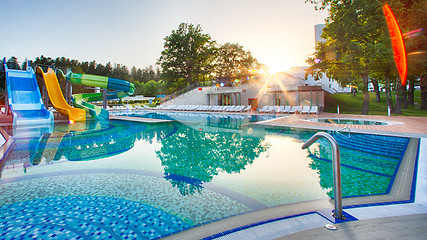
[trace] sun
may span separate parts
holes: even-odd
[[[291,67],[292,66],[287,63],[282,61],[274,61],[264,64],[266,65],[268,69],[267,71],[270,73],[274,74],[280,72],[289,71]]]

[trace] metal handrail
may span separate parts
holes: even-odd
[[[344,127],[342,128],[341,128],[335,131],[337,132],[344,131],[342,130],[349,129],[350,132],[350,128],[348,127]]]
[[[335,131],[336,133],[341,134],[347,138],[350,138],[351,130],[351,128],[349,127],[345,127],[341,128]],[[340,133],[344,130],[345,130],[348,129],[348,136],[347,136],[342,133]]]
[[[323,132],[319,132],[314,135],[306,142],[303,144],[302,149],[306,149],[310,146],[320,138],[322,137],[329,141],[331,145],[332,149],[333,173],[334,181],[334,194],[335,208],[334,217],[341,220],[345,219],[342,209],[342,192],[341,177],[340,162],[340,158],[339,147],[337,142],[330,134]]]

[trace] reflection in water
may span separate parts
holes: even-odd
[[[25,172],[28,167],[33,167],[42,164],[51,164],[57,161],[63,160],[74,161],[85,161],[104,158],[116,155],[127,151],[133,147],[136,140],[144,137],[144,132],[149,130],[149,126],[143,124],[123,122],[111,122],[106,124],[99,122],[79,122],[72,125],[66,124],[56,124],[52,133],[41,133],[37,135],[32,134],[30,138],[28,134],[23,135],[16,131],[17,146],[12,152],[7,161],[10,167],[22,166]]]
[[[28,168],[63,161],[80,161],[99,160],[126,152],[134,147],[137,141],[156,146],[155,156],[160,160],[159,166],[163,167],[164,178],[183,195],[188,195],[203,192],[203,183],[212,182],[215,176],[225,173],[230,175],[242,173],[251,166],[260,155],[270,149],[274,149],[267,139],[269,135],[279,135],[301,144],[310,138],[316,131],[303,129],[246,125],[254,119],[225,116],[201,116],[189,118],[183,114],[176,116],[162,116],[156,113],[154,117],[162,117],[176,120],[181,117],[181,121],[150,124],[122,121],[110,121],[109,124],[94,123],[86,124],[78,123],[74,125],[56,124],[53,131],[40,134],[24,134],[16,133],[16,146],[7,159],[5,167],[20,167],[24,172]],[[395,176],[394,172],[398,167],[408,139],[386,138],[382,136],[352,134],[350,140],[340,135],[334,135],[340,146],[343,183],[343,196],[349,196],[385,193],[389,190]],[[333,197],[332,187],[331,150],[328,143],[321,140],[308,149],[309,167],[318,173],[321,188],[329,191],[328,196]],[[395,146],[399,143],[401,147],[395,154],[383,145]],[[301,149],[288,148],[289,152],[301,153]],[[303,156],[288,162],[308,160]],[[120,162],[120,157],[113,160]],[[275,185],[279,180],[273,179]],[[136,149],[137,153],[144,152]],[[284,151],[283,148],[275,151]]]
[[[238,173],[251,163],[263,152],[269,147],[261,138],[246,136],[242,136],[238,133],[226,132],[211,133],[209,132],[199,131],[181,124],[177,124],[179,125],[177,132],[167,138],[161,140],[162,148],[155,152],[163,165],[166,178],[184,195],[191,194],[202,191],[201,182],[210,182],[218,173],[223,171],[227,173]],[[184,176],[184,178],[177,178],[177,176]]]
[[[408,143],[409,139],[405,138],[371,135],[353,134],[349,137],[337,133],[332,134],[337,141],[340,147],[341,167],[342,185],[343,197],[383,194],[389,193],[391,188],[402,157]],[[332,150],[329,143],[323,140],[317,144],[317,148],[310,150],[308,156],[312,161],[310,164],[310,168],[318,172],[320,180],[320,184],[323,189],[328,189],[328,196],[332,198],[334,194],[333,189]]]

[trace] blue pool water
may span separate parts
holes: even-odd
[[[170,122],[150,124],[113,120],[106,124],[97,123],[68,125],[58,124],[49,128],[32,129],[19,129],[5,128],[16,137],[16,144],[3,166],[0,181],[0,238],[39,238],[124,239],[128,238],[155,239],[198,225],[235,215],[290,203],[329,198],[333,196],[332,188],[331,149],[327,141],[319,141],[307,150],[302,150],[300,146],[316,132],[308,129],[286,128],[250,124],[255,121],[266,120],[272,117],[237,115],[223,115],[178,113],[158,114],[140,111],[137,116],[175,120]],[[383,194],[389,193],[409,139],[405,138],[360,134],[343,135],[332,133],[340,145],[342,167],[343,195],[347,197]],[[136,115],[122,112],[121,115]]]

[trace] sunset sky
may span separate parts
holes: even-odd
[[[240,44],[260,61],[275,71],[286,70],[293,66],[305,66],[305,59],[314,52],[314,24],[324,23],[327,12],[315,12],[313,5],[304,3],[304,0],[199,0],[159,0],[153,1],[139,0],[75,0],[71,1],[59,0],[34,0],[12,1],[1,0],[0,16],[2,16],[2,32],[0,40],[0,56],[8,58],[15,56],[22,62],[25,58],[34,59],[41,55],[55,58],[59,56],[85,61],[95,60],[99,63],[105,64],[109,61],[113,63],[125,64],[129,69],[133,66],[143,68],[155,64],[163,49],[164,39],[183,22],[197,24],[218,43],[223,44],[227,42]]]

